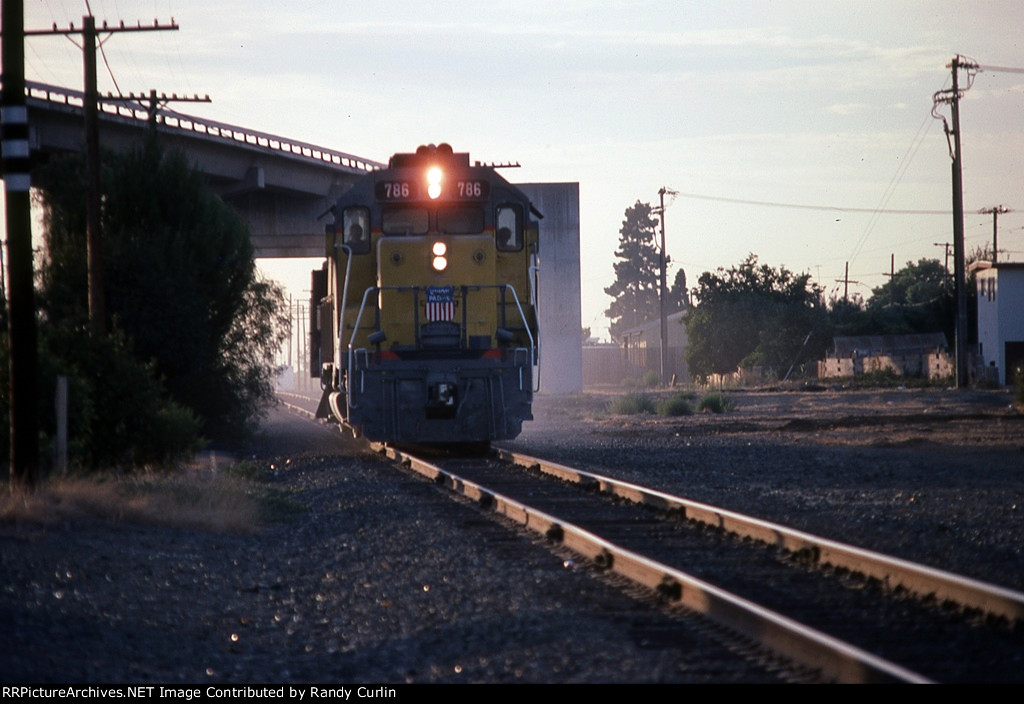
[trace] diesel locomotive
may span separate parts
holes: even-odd
[[[471,163],[469,155],[442,144],[419,147],[415,152],[394,154],[387,167],[364,175],[332,207],[335,223],[326,227],[324,266],[313,273],[313,354],[323,390],[318,416],[335,418],[361,437],[396,444],[486,443],[518,436],[523,420],[530,420],[539,353],[537,314],[538,221],[541,217],[524,193],[499,174],[500,166]]]

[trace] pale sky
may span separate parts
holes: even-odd
[[[98,22],[177,21],[180,31],[113,35],[103,47],[120,91],[210,94],[212,105],[171,105],[183,112],[340,150],[378,161],[425,143],[444,141],[482,161],[522,163],[522,168],[504,172],[512,181],[580,182],[583,324],[606,336],[607,287],[624,210],[638,200],[656,203],[662,185],[680,192],[666,212],[667,249],[675,268],[685,267],[691,288],[703,271],[734,266],[752,251],[769,265],[809,272],[828,292],[836,289],[849,260],[852,291],[865,295],[884,282],[894,253],[897,267],[923,257],[942,259],[952,236],[952,216],[884,213],[875,210],[950,211],[950,159],[941,121],[931,118],[933,92],[950,86],[949,60],[960,53],[982,65],[961,105],[967,249],[991,241],[992,217],[976,211],[1001,204],[1015,211],[999,217],[1000,259],[1024,261],[1024,75],[992,67],[1024,69],[1024,2],[756,1],[717,2],[644,1],[390,2],[224,0],[90,0]],[[82,87],[81,52],[64,37],[30,37],[26,42],[26,77],[75,89]],[[27,30],[81,24],[85,0],[25,0]],[[265,266],[300,296],[311,267],[303,262],[301,277],[285,273],[295,268]],[[118,90],[101,59],[99,81],[102,92]]]

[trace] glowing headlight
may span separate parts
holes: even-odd
[[[446,260],[447,247],[446,243],[442,241],[436,241],[432,244],[431,251],[433,256],[432,261],[432,266],[436,272],[440,272],[445,270],[447,266],[447,258]]]
[[[428,195],[431,199],[435,199],[439,197],[441,193],[441,183],[443,176],[442,170],[438,167],[433,167],[428,170],[427,175],[428,187],[427,189]]]

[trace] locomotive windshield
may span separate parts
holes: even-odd
[[[421,235],[427,233],[429,224],[429,215],[426,208],[418,207],[389,207],[382,210],[382,232],[387,235]]]
[[[478,234],[484,231],[484,214],[482,208],[475,206],[457,206],[453,207],[443,208],[438,211],[438,230],[443,233],[452,234]]]

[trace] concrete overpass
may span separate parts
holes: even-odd
[[[258,257],[323,257],[323,226],[332,220],[323,214],[360,175],[383,166],[379,163],[350,154],[252,130],[161,109],[154,112],[155,127],[165,145],[182,150],[194,166],[205,173],[215,191],[240,214],[248,224]],[[30,144],[34,159],[44,159],[51,154],[83,150],[83,93],[38,83],[29,83],[27,96],[30,130]],[[139,143],[150,127],[150,115],[146,105],[101,97],[99,116],[100,144],[117,152]]]
[[[182,150],[193,165],[206,174],[212,187],[239,213],[249,226],[257,258],[324,257],[324,225],[333,221],[327,210],[358,177],[384,165],[352,154],[162,109],[152,116],[163,143]],[[558,393],[582,391],[581,312],[579,254],[579,188],[577,183],[519,184],[545,218],[540,222],[540,335],[542,342],[541,380],[544,391]],[[29,83],[27,98],[32,159],[45,160],[49,155],[83,150],[83,93],[38,83]],[[151,127],[148,106],[101,97],[99,119],[100,142],[106,149],[123,150],[139,143]]]

